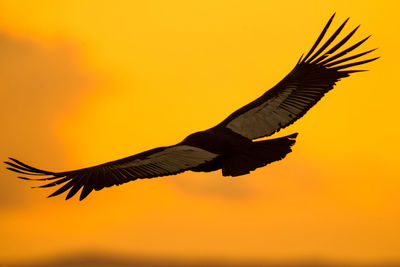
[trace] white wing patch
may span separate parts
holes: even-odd
[[[167,173],[171,173],[197,166],[201,164],[205,163],[213,159],[219,155],[202,149],[195,147],[184,145],[179,146],[174,146],[148,156],[147,158],[142,159],[138,159],[122,164],[115,166],[117,168],[126,168],[143,169],[147,172],[156,174]]]
[[[279,93],[276,97],[272,98],[258,106],[242,114],[228,123],[226,127],[239,134],[248,138],[252,139],[270,134],[271,134],[282,125],[290,121],[292,115],[297,114],[302,110],[292,107],[292,110],[286,110],[279,107],[297,87],[292,86],[291,87],[287,87]]]

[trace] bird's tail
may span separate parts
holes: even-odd
[[[254,142],[248,149],[232,155],[229,158],[225,159],[222,165],[222,172],[224,176],[237,176],[246,174],[253,170],[266,165],[275,161],[283,159],[286,155],[292,151],[291,147],[295,142],[295,138],[297,137],[297,133],[295,133],[284,137]]]

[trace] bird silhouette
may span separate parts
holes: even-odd
[[[336,14],[333,14],[310,50],[304,57],[304,53],[291,72],[275,86],[254,101],[237,110],[216,126],[204,131],[193,133],[177,144],[170,146],[160,147],[121,159],[95,166],[71,171],[59,172],[46,171],[33,167],[13,158],[6,162],[9,170],[28,176],[43,176],[39,178],[18,177],[25,180],[52,181],[46,184],[36,187],[43,188],[63,185],[48,197],[52,197],[68,191],[66,199],[72,198],[81,188],[80,200],[84,199],[94,190],[98,190],[138,179],[158,177],[177,174],[185,171],[208,172],[222,169],[222,176],[239,176],[275,161],[283,159],[291,150],[291,146],[295,143],[296,133],[278,138],[266,140],[256,140],[263,137],[269,136],[293,123],[300,118],[324,96],[342,78],[347,77],[353,73],[364,71],[349,68],[367,63],[375,60],[379,57],[358,61],[352,61],[375,50],[375,49],[345,57],[349,53],[365,42],[370,36],[363,39],[345,49],[341,49],[355,33],[359,26],[354,29],[334,45],[332,44],[344,27],[348,19],[343,22],[339,27],[325,42],[321,43]]]

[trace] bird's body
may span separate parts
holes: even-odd
[[[300,118],[324,96],[341,79],[361,70],[349,70],[348,68],[364,64],[377,59],[373,58],[361,61],[351,62],[353,60],[374,51],[374,49],[348,57],[343,57],[358,47],[370,37],[368,37],[341,51],[337,52],[353,35],[359,27],[352,31],[335,45],[331,45],[346,24],[347,20],[333,33],[329,39],[318,48],[330,25],[334,16],[332,16],[315,43],[307,54],[299,60],[292,71],[280,82],[257,99],[234,112],[218,125],[207,130],[193,133],[176,145],[157,148],[118,160],[83,169],[64,172],[53,172],[37,169],[13,158],[7,163],[12,171],[30,176],[37,175],[46,177],[37,179],[24,177],[18,177],[27,180],[52,181],[39,187],[50,187],[63,184],[51,197],[68,191],[67,199],[73,196],[82,188],[80,199],[84,199],[90,192],[115,185],[119,185],[136,179],[157,177],[176,174],[186,171],[208,172],[221,169],[224,176],[239,176],[278,160],[283,159],[291,151],[291,147],[295,142],[297,133],[275,139],[259,140],[259,138],[269,136],[288,126]]]
[[[225,128],[216,127],[203,131],[201,131],[191,134],[184,139],[180,144],[189,144],[206,150],[221,155],[231,153],[242,149],[251,144],[251,140],[240,135],[235,133],[229,129]]]
[[[194,133],[185,138],[179,145],[188,145],[200,148],[218,155],[213,159],[205,163],[190,169],[190,170],[200,172],[208,172],[222,169],[224,176],[236,176],[248,173],[257,168],[254,166],[263,166],[271,162],[271,157],[276,157],[276,160],[290,151],[290,147],[295,141],[287,141],[295,138],[297,134],[294,134],[287,137],[262,141],[254,142],[252,140],[242,136],[225,127],[215,127],[208,130]],[[238,157],[239,155],[244,161],[247,156],[247,161],[255,161],[256,164],[235,172],[230,171],[227,164]],[[282,146],[277,146],[281,149],[274,151],[270,147],[278,140],[280,141]],[[257,150],[261,150],[261,155],[253,152]],[[287,142],[286,146],[281,142]]]

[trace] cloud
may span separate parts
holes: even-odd
[[[53,162],[62,161],[61,150],[54,135],[53,125],[62,110],[71,104],[78,92],[84,89],[89,79],[79,61],[79,57],[73,46],[67,42],[49,43],[42,43],[36,40],[13,36],[5,32],[0,32],[0,94],[0,121],[1,127],[0,156],[3,161],[11,156],[27,160],[36,159],[34,163]],[[22,186],[19,180],[15,178],[15,174],[6,171],[2,167],[0,183],[0,208],[5,208],[21,202],[29,188],[28,184]]]
[[[129,267],[133,266],[150,267],[189,267],[187,266],[196,267],[204,266],[213,267],[262,267],[260,266],[269,267],[334,267],[338,266],[345,267],[361,267],[384,266],[389,266],[393,267],[400,266],[399,264],[392,262],[368,263],[350,263],[333,261],[315,260],[303,260],[259,261],[255,260],[249,261],[212,260],[208,259],[189,260],[181,259],[174,259],[168,258],[162,259],[154,257],[153,259],[142,257],[137,258],[122,256],[124,257],[107,255],[107,253],[94,253],[90,254],[86,254],[74,255],[39,261],[31,263],[16,263],[8,265],[10,267],[48,267],[52,266],[65,267],[71,266],[78,267],[89,267],[93,266],[110,267]]]

